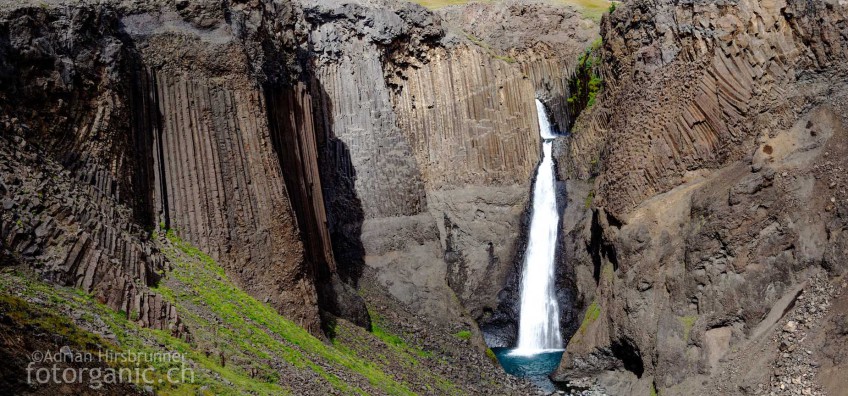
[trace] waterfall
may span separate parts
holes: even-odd
[[[545,108],[543,103],[537,98],[535,101],[538,116],[539,128],[541,137],[546,140],[553,139],[557,137],[553,131],[549,122]],[[549,158],[549,155],[546,155],[545,158]]]
[[[556,200],[554,169],[551,152],[552,148],[552,139],[556,137],[552,130],[543,104],[537,98],[536,102],[540,129],[540,135],[543,139],[543,157],[537,171],[533,193],[532,212],[528,244],[525,256],[521,285],[521,291],[518,346],[513,354],[532,354],[547,350],[563,348],[559,324],[559,314],[555,286],[555,253],[559,222]]]

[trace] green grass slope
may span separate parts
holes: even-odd
[[[449,379],[428,368],[441,360],[439,354],[407,344],[402,335],[392,334],[382,327],[380,317],[375,314],[373,334],[341,319],[337,323],[332,340],[321,340],[277,313],[273,308],[249,296],[228,279],[223,269],[210,258],[169,231],[161,244],[173,268],[154,291],[175,305],[191,334],[189,342],[174,337],[168,332],[142,328],[123,312],[112,311],[89,295],[72,288],[59,287],[33,280],[24,270],[7,268],[0,276],[0,291],[6,311],[22,311],[17,317],[7,312],[0,312],[19,321],[31,321],[60,333],[64,343],[77,347],[146,353],[165,352],[181,352],[195,377],[186,383],[157,382],[153,387],[156,394],[169,395],[197,394],[232,395],[327,394],[366,395],[463,394]],[[156,372],[161,374],[178,364],[156,362]],[[26,314],[34,311],[56,313],[42,317]]]
[[[597,21],[599,21],[604,12],[609,11],[613,2],[605,0],[548,0],[548,2],[557,5],[564,5],[573,7],[585,17]],[[437,9],[449,6],[466,4],[471,2],[486,3],[495,1],[497,0],[411,0],[414,2],[430,9]]]

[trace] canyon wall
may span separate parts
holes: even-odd
[[[130,95],[139,88],[132,81],[134,60],[123,48],[116,15],[108,10],[89,8],[69,8],[51,12],[38,8],[21,8],[4,15],[0,27],[2,61],[2,153],[3,177],[2,239],[5,265],[21,262],[55,283],[75,286],[93,294],[102,302],[144,325],[158,329],[169,329],[176,335],[187,335],[175,310],[146,287],[156,283],[169,265],[149,238],[148,224],[151,218],[148,191],[151,168],[145,165],[147,151],[142,148],[151,142],[145,135],[135,133],[142,125],[130,121],[134,105]],[[63,41],[65,36],[73,38],[72,42]]]
[[[787,367],[789,352],[842,311],[830,311],[821,280],[841,276],[847,262],[838,252],[846,249],[845,153],[846,145],[845,57],[847,48],[843,26],[848,9],[836,2],[754,1],[719,2],[634,1],[618,7],[602,23],[601,70],[606,88],[596,104],[577,120],[572,137],[558,148],[562,174],[583,180],[587,209],[571,214],[566,247],[573,260],[584,318],[553,378],[564,380],[587,376],[599,377],[611,392],[678,394],[754,394],[771,391],[797,393],[821,390],[823,384],[839,389],[833,373],[841,364],[826,347],[809,346],[808,353]],[[795,303],[807,318],[789,346],[777,341]],[[810,312],[806,301],[818,301]]]
[[[308,329],[317,331],[320,323],[314,277],[319,268],[333,269],[328,240],[317,233],[310,249],[306,249],[284,179],[280,157],[287,145],[271,134],[265,92],[297,94],[297,85],[280,85],[288,75],[287,64],[261,52],[262,35],[270,34],[261,23],[265,11],[279,17],[272,29],[282,32],[286,11],[272,7],[223,9],[214,4],[199,3],[170,9],[147,4],[130,8],[93,6],[15,9],[4,18],[4,76],[14,82],[4,85],[4,125],[10,131],[44,148],[48,159],[58,160],[72,177],[90,184],[113,200],[104,204],[103,214],[126,208],[135,214],[121,217],[133,234],[123,234],[133,249],[112,246],[111,224],[92,224],[109,248],[103,260],[115,259],[113,265],[140,265],[142,270],[126,273],[126,283],[148,285],[144,268],[164,270],[160,259],[149,264],[134,251],[146,251],[142,230],[168,229],[220,261],[242,288],[272,305]],[[69,257],[88,257],[102,249],[82,236]],[[288,158],[285,165],[318,173],[315,156]],[[111,277],[94,276],[94,282],[107,289],[119,287]],[[275,79],[259,78],[263,68],[276,68]],[[68,218],[69,226],[89,225],[87,218]],[[70,276],[79,264],[72,263],[60,270]],[[320,207],[315,216],[303,216],[321,226]],[[308,104],[305,112],[291,117],[312,117]],[[284,45],[286,37],[277,34],[278,45]],[[25,214],[18,211],[10,215],[10,221]],[[99,266],[86,264],[95,275]],[[131,318],[138,309],[126,308]],[[117,271],[106,264],[103,272]],[[90,291],[92,280],[82,285]],[[225,19],[224,12],[237,12]],[[124,309],[129,303],[114,303]],[[303,111],[284,108],[278,111]]]
[[[514,279],[521,270],[516,263],[522,248],[522,229],[532,176],[539,159],[539,140],[534,99],[540,97],[550,104],[565,103],[567,73],[574,58],[592,39],[592,22],[581,19],[574,11],[540,4],[493,4],[481,9],[477,4],[447,9],[438,17],[415,5],[406,3],[360,2],[342,5],[318,2],[305,8],[305,18],[310,25],[316,83],[312,87],[327,129],[320,146],[331,233],[340,273],[356,278],[370,272],[395,298],[439,320],[466,316],[486,322],[502,301],[514,302],[513,293],[497,296],[511,275]],[[465,32],[478,28],[481,33],[500,25],[520,37],[509,41]],[[526,19],[550,19],[533,31],[507,17],[524,9]],[[562,29],[563,33],[540,38],[534,32]],[[487,20],[471,28],[476,19],[471,14]],[[508,318],[513,324],[517,317],[512,308]]]
[[[121,214],[95,223],[72,216],[66,226],[82,228],[100,242],[37,236],[39,244],[63,246],[62,262],[94,254],[113,265],[54,265],[63,283],[74,284],[88,272],[109,271],[129,257],[134,266],[113,276],[78,281],[88,290],[116,288],[115,276],[130,284],[140,283],[140,291],[100,293],[134,318],[138,298],[168,268],[148,237],[168,230],[213,257],[243,289],[315,333],[325,312],[368,326],[368,312],[353,288],[367,275],[416,312],[441,320],[486,321],[501,303],[511,305],[506,315],[514,326],[517,310],[512,302],[517,289],[498,294],[505,285],[518,277],[530,183],[539,157],[539,140],[534,98],[543,98],[563,130],[572,122],[566,111],[567,79],[574,58],[592,40],[594,24],[573,11],[544,4],[504,3],[451,8],[438,15],[412,3],[370,0],[345,3],[328,1],[232,3],[192,2],[4,7],[1,27],[3,132],[35,147],[33,153],[68,172],[62,183],[75,179],[95,186],[94,192],[109,198],[99,212]],[[4,213],[4,247],[13,257],[33,248],[18,223],[32,207],[15,202]],[[4,193],[17,202],[28,192],[4,187]],[[166,306],[155,307],[169,319],[174,313]],[[114,245],[117,234],[130,246]],[[499,34],[489,35],[493,25],[502,26]],[[49,272],[27,259],[43,275]]]
[[[64,5],[0,4],[0,128],[1,260],[55,283],[79,287],[143,325],[190,337],[173,308],[149,290],[171,266],[157,250],[156,234],[168,230],[213,256],[241,288],[316,333],[326,312],[369,327],[368,311],[354,289],[362,280],[373,281],[417,314],[439,321],[478,321],[492,346],[509,346],[515,331],[517,292],[525,240],[529,192],[540,149],[534,98],[545,102],[558,129],[573,132],[555,143],[563,219],[557,259],[563,330],[573,336],[554,379],[596,378],[613,393],[756,393],[770,390],[841,389],[844,304],[830,302],[831,280],[844,274],[848,219],[846,200],[846,8],[838,2],[638,0],[618,5],[601,23],[602,40],[596,47],[604,91],[576,120],[568,89],[577,59],[594,40],[593,23],[572,11],[547,4],[511,1],[444,8],[436,14],[407,2],[310,0],[302,2],[152,2]]]

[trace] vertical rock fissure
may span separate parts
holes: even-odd
[[[309,269],[315,282],[320,310],[347,319],[363,327],[369,327],[370,322],[364,302],[349,285],[344,283],[339,277],[330,231],[319,161],[319,131],[321,127],[321,118],[316,116],[311,93],[305,84],[299,83],[291,87],[265,87],[265,94],[271,141],[280,162],[285,186],[297,222],[300,238],[303,242]],[[325,329],[333,328],[326,315],[322,320]]]
[[[268,108],[269,126],[271,130],[271,140],[280,161],[285,183],[297,221],[301,237],[304,242],[309,259],[319,272],[335,273],[335,265],[329,235],[326,227],[327,223],[322,190],[318,171],[317,148],[311,110],[311,100],[303,85],[298,83],[289,93],[271,88],[266,90],[266,104]]]
[[[155,73],[145,70],[145,72],[149,79],[149,84],[141,94],[149,98],[149,102],[145,101],[148,111],[153,113],[150,126],[152,130],[151,133],[156,152],[154,158],[153,171],[154,182],[160,189],[157,208],[154,209],[154,214],[158,209],[160,225],[167,229],[169,228],[171,223],[168,202],[168,190],[167,181],[165,177],[166,173],[164,155],[164,148],[162,140],[163,136],[163,129],[161,125],[161,119],[158,110],[160,106],[157,93],[158,91],[158,84]]]

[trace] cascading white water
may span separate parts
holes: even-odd
[[[512,354],[523,355],[531,355],[547,350],[563,348],[559,324],[559,314],[555,286],[555,251],[559,222],[559,217],[557,209],[553,161],[551,157],[552,139],[556,137],[552,130],[543,104],[537,98],[536,103],[540,128],[540,135],[543,139],[543,157],[537,172],[533,194],[533,202],[529,236],[522,276],[518,344]]]
[[[552,129],[549,121],[547,115],[544,105],[538,98],[535,101],[538,116],[539,128],[541,137],[546,140],[553,139],[557,137],[554,133]],[[545,156],[543,159],[550,156]]]

